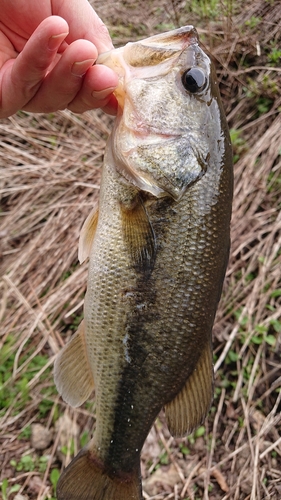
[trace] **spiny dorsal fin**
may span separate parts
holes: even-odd
[[[156,254],[156,241],[154,232],[143,203],[140,197],[136,196],[135,202],[131,208],[128,208],[121,204],[122,218],[122,227],[125,240],[128,246],[132,261],[132,265],[136,268],[136,270],[142,273],[150,273],[154,265]]]
[[[78,330],[71,340],[69,341],[58,355],[55,361],[54,368],[54,379],[58,391],[66,402],[74,407],[78,407],[89,398],[94,388],[94,381],[86,351],[86,348],[84,332],[84,321],[82,321],[79,326]]]
[[[63,472],[57,484],[57,500],[142,500],[141,490],[140,473],[137,469],[129,473],[123,473],[121,478],[115,472],[111,477],[106,473],[108,472],[97,456],[90,450],[89,449],[89,444],[86,448],[82,449]]]
[[[98,211],[98,206],[96,205],[92,210],[86,219],[82,227],[80,234],[78,252],[78,258],[81,265],[89,256],[96,230],[98,219],[99,212]]]
[[[202,424],[210,408],[213,397],[213,375],[212,352],[211,345],[207,345],[200,357],[198,362],[193,372],[188,379],[184,387],[172,401],[165,406],[165,411],[168,428],[172,436],[181,436],[192,433],[198,426]]]

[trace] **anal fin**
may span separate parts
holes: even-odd
[[[78,254],[78,258],[81,265],[89,256],[94,238],[96,230],[98,219],[99,212],[98,210],[98,206],[95,206],[90,213],[86,219],[83,225],[80,234],[79,241]]]
[[[89,362],[86,351],[86,347],[84,331],[84,321],[82,321],[79,326],[78,330],[71,340],[68,342],[58,355],[54,364],[54,379],[58,391],[67,403],[74,407],[78,407],[79,406],[88,399],[94,388],[94,382]]]
[[[202,353],[194,370],[187,380],[184,386],[174,399],[165,406],[165,413],[169,430],[172,436],[181,436],[192,433],[195,429],[203,423],[206,417],[211,405],[213,397],[213,374],[212,351],[211,345],[207,345]]]

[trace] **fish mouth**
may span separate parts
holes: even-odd
[[[123,110],[126,95],[124,87],[129,80],[140,76],[144,78],[143,73],[144,67],[147,74],[147,78],[167,73],[170,69],[173,63],[188,46],[195,45],[199,43],[197,31],[191,24],[178,29],[163,33],[150,37],[138,42],[129,42],[124,46],[99,55],[96,64],[102,64],[107,66],[114,70],[117,74],[120,82],[114,92],[118,102],[120,110]]]

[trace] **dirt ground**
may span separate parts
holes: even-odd
[[[281,365],[280,354],[281,332],[281,114],[281,1],[192,0],[188,1],[168,0],[106,2],[99,0],[93,4],[108,28],[116,46],[188,24],[196,25],[203,45],[213,54],[233,145],[235,182],[233,207],[231,255],[214,329],[215,398],[206,422],[193,435],[180,439],[173,439],[167,430],[164,414],[160,414],[145,443],[141,462],[145,500],[169,500],[281,500]],[[77,250],[80,228],[98,196],[101,169],[106,140],[112,128],[112,119],[99,111],[76,115],[68,111],[34,115],[22,112],[0,122],[0,322],[0,499],[35,500],[54,499],[57,480],[62,469],[89,439],[95,426],[94,399],[75,410],[67,406],[58,395],[53,382],[52,367],[55,356],[80,323],[87,276],[87,264],[78,265]]]

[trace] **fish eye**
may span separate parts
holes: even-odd
[[[206,78],[204,72],[199,68],[191,68],[189,69],[183,73],[182,78],[182,83],[185,89],[191,93],[195,93],[201,91],[205,86],[206,82]]]

